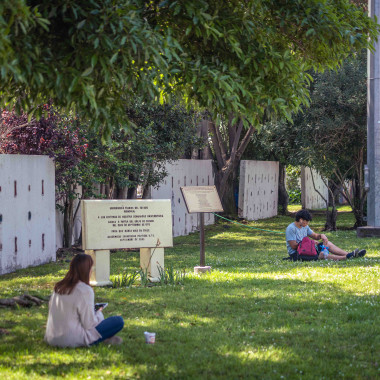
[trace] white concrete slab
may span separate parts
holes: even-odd
[[[239,199],[239,216],[248,220],[257,220],[272,217],[277,215],[278,196],[278,185],[279,163],[272,161],[262,161],[242,160],[240,164]]]
[[[152,199],[171,199],[172,203],[172,216],[173,236],[180,236],[186,235],[199,229],[199,218],[198,214],[188,214],[180,188],[182,186],[210,186],[214,185],[214,175],[212,165],[212,160],[190,160],[182,159],[166,165],[166,169],[169,174],[160,184],[157,188],[151,188],[151,195]],[[205,225],[214,224],[215,216],[211,213],[205,213]]]
[[[53,160],[46,156],[26,155],[0,155],[0,274],[8,273],[18,269],[37,265],[51,261],[55,261],[56,254],[55,239],[55,170]]]
[[[302,208],[309,209],[318,209],[325,208],[326,204],[323,198],[328,199],[328,188],[324,183],[320,174],[316,171],[307,167],[301,167],[301,198]],[[314,179],[315,189],[313,183],[313,178]],[[319,194],[320,192],[323,197]],[[314,190],[317,189],[318,191]]]

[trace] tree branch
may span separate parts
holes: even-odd
[[[225,164],[225,160],[223,160],[223,156],[219,142],[218,138],[217,129],[214,123],[215,122],[209,122],[209,129],[214,150],[219,168],[221,169],[223,168]]]

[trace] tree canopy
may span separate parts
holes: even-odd
[[[362,225],[366,192],[364,188],[364,179],[363,170],[366,146],[366,109],[367,103],[366,72],[366,52],[363,51],[346,59],[338,70],[332,70],[322,73],[312,73],[314,81],[310,87],[311,103],[310,107],[296,115],[292,124],[284,122],[270,124],[263,126],[259,133],[254,135],[253,142],[246,155],[250,157],[279,160],[283,164],[305,165],[318,170],[329,182],[329,187],[343,189],[342,193],[354,211],[357,226]],[[346,185],[348,180],[353,180],[353,189],[352,193]]]
[[[137,94],[147,101],[168,98],[172,92],[180,91],[186,98],[210,110],[213,114],[235,115],[253,123],[268,111],[287,117],[303,103],[307,102],[309,77],[306,70],[335,66],[351,51],[368,47],[377,33],[377,24],[362,11],[348,0],[290,0],[213,1],[197,0],[165,1],[119,0],[14,0],[0,3],[0,106],[13,106],[38,115],[42,109],[37,106],[50,100],[57,106],[68,108],[74,106],[107,135],[116,124],[125,125],[128,120],[123,109],[123,97],[127,100]]]

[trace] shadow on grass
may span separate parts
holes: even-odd
[[[14,370],[30,375],[34,374],[56,376],[71,374],[83,376],[89,371],[100,373],[106,368],[116,367],[120,370],[144,378],[275,378],[280,374],[291,377],[305,376],[309,378],[325,376],[331,378],[348,376],[373,378],[377,374],[376,357],[380,343],[377,337],[380,332],[376,320],[379,310],[378,304],[369,296],[361,297],[342,290],[338,285],[294,279],[266,279],[250,278],[233,281],[212,281],[204,277],[190,281],[189,287],[169,287],[154,289],[132,289],[127,293],[129,301],[120,302],[121,291],[107,290],[110,302],[114,301],[118,312],[125,316],[126,326],[120,335],[124,338],[124,345],[111,347],[101,346],[77,349],[57,349],[46,346],[42,341],[43,331],[28,335],[27,330],[41,329],[41,316],[33,317],[19,310],[17,324],[7,324],[10,334],[0,339],[0,364],[5,367],[12,365]],[[152,346],[144,344],[143,335],[144,330],[157,332],[157,343]],[[339,357],[339,366],[328,365],[329,357]],[[25,335],[20,335],[19,328],[24,325]],[[359,368],[351,367],[353,361]],[[314,360],[318,356],[325,360]]]

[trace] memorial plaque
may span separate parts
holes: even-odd
[[[82,208],[82,244],[84,250],[96,250],[130,248],[140,248],[169,247],[173,246],[172,227],[171,204],[171,200],[83,200],[81,204]]]
[[[213,212],[223,212],[223,208],[216,188],[215,186],[190,186],[186,187],[180,187],[186,204],[187,209],[189,213],[194,213],[198,212],[202,213]]]

